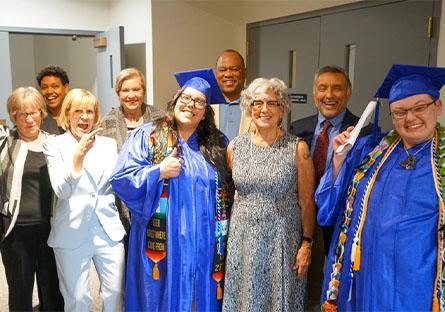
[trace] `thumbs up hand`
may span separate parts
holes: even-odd
[[[165,158],[160,164],[160,175],[159,180],[171,178],[176,177],[180,174],[181,167],[182,167],[181,163],[181,159],[178,157],[177,148],[175,147],[170,155]]]

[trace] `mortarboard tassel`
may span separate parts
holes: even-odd
[[[158,265],[156,262],[153,267],[153,269],[152,276],[153,280],[159,280],[159,272]]]

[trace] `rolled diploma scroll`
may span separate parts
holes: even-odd
[[[371,119],[373,113],[376,107],[377,103],[376,101],[370,101],[361,116],[357,124],[354,128],[350,134],[350,136],[346,143],[338,147],[336,151],[337,154],[342,154],[347,152],[351,149],[359,135],[360,132],[362,128],[368,125]]]

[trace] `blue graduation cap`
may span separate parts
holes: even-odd
[[[218,104],[227,103],[223,95],[211,68],[206,68],[202,69],[175,73],[175,77],[177,81],[181,88],[191,87],[199,91],[205,95],[209,104]]]
[[[387,98],[389,103],[390,104],[396,101],[418,94],[430,94],[436,101],[440,95],[439,91],[445,83],[445,68],[421,66],[401,64],[393,64],[382,83],[375,94],[378,101],[382,98]],[[374,117],[373,139],[377,143],[379,108],[377,104]]]
[[[388,98],[389,104],[408,97],[419,94],[427,94],[431,95],[433,99],[437,100],[440,95],[439,91],[445,83],[445,68],[421,66],[398,64],[394,64],[389,71],[375,95],[376,98]]]

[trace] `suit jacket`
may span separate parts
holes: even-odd
[[[317,124],[318,118],[318,114],[316,114],[311,116],[292,122],[290,129],[291,133],[302,138],[306,141],[310,148],[312,143],[313,137]],[[340,132],[344,131],[350,126],[355,126],[360,119],[347,109],[342,122]],[[374,124],[370,124],[360,131],[360,136],[364,136],[372,133],[373,125]]]
[[[238,132],[240,136],[241,134],[253,132],[255,126],[254,125],[250,116],[247,116],[246,112],[242,109],[241,110],[241,117],[239,129],[240,130]],[[219,111],[220,105],[225,105],[223,104],[214,104],[210,106],[213,108],[215,116],[215,123],[218,129],[219,129]]]
[[[56,204],[55,215],[48,241],[48,245],[54,248],[64,248],[73,249],[79,247],[89,234],[92,217],[95,213],[105,232],[112,241],[120,241],[125,236],[125,231],[120,220],[109,180],[117,158],[117,147],[114,139],[96,135],[96,141],[85,157],[82,170],[78,173],[73,172],[73,156],[78,143],[69,131],[64,134],[50,138],[44,143],[44,152],[47,159],[49,173],[52,187],[58,199]]]

